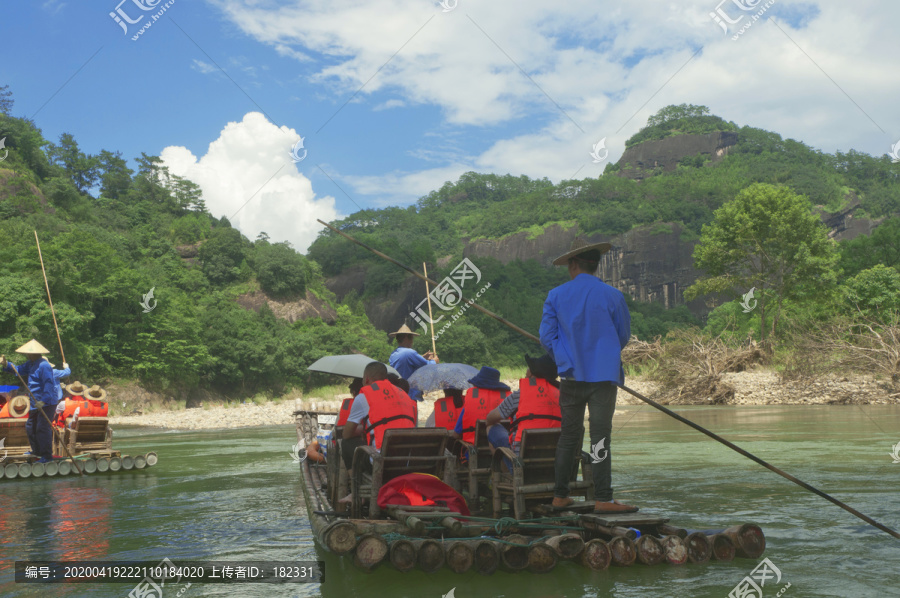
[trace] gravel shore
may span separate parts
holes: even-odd
[[[806,404],[900,404],[900,393],[891,393],[869,376],[823,377],[813,382],[808,381],[781,383],[776,372],[759,370],[724,375],[724,380],[735,387],[735,397],[726,404],[731,405]],[[294,424],[295,401],[287,400],[279,403],[270,402],[261,405],[253,403],[154,412],[141,415],[115,416],[109,418],[112,425],[127,425],[188,430],[232,428]],[[334,397],[311,397],[302,399],[302,408],[326,411],[338,411],[341,402]],[[656,385],[638,376],[626,380],[627,386],[651,398],[656,398]],[[433,410],[433,403],[441,394],[429,393],[419,407],[420,423],[424,423]],[[640,400],[620,391],[617,400],[620,405],[642,404]],[[518,380],[506,380],[514,390],[518,385]],[[705,399],[699,396],[693,404],[704,404]]]

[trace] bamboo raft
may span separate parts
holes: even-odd
[[[347,491],[346,474],[341,459],[334,457],[336,448],[332,442],[327,463],[317,463],[308,458],[300,461],[304,496],[316,543],[322,550],[349,558],[361,571],[370,572],[384,564],[402,572],[418,569],[430,573],[445,567],[456,573],[476,572],[487,575],[496,571],[546,573],[553,570],[561,561],[570,561],[598,572],[614,566],[702,563],[740,558],[757,559],[764,553],[766,542],[762,530],[754,524],[737,525],[721,530],[695,531],[671,525],[669,518],[649,513],[593,514],[593,500],[576,503],[565,512],[552,512],[548,505],[531,505],[530,518],[474,516],[451,512],[446,507],[420,506],[390,506],[377,517],[353,516],[335,510],[332,498]],[[298,403],[294,411],[300,448],[316,440],[317,429],[333,427],[337,413],[327,411],[303,410]],[[467,498],[471,512],[476,512],[471,496]],[[495,510],[500,506],[495,492]]]
[[[87,453],[79,455],[75,458],[84,475],[99,473],[116,473],[121,471],[140,470],[154,466],[158,461],[158,457],[155,452],[139,455],[123,455],[118,451],[109,451],[105,453]],[[70,459],[56,459],[47,463],[39,463],[35,457],[15,456],[17,457],[6,457],[0,464],[0,479],[20,479],[74,475],[78,477],[78,472]]]

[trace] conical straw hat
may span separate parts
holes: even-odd
[[[82,395],[88,389],[80,381],[76,381],[66,387],[66,389],[72,396],[78,395]]]
[[[92,399],[102,401],[106,401],[107,397],[107,392],[98,385],[94,385],[89,389],[87,391],[83,396],[88,399]]]
[[[9,413],[14,417],[20,417],[26,414],[29,410],[30,404],[28,398],[21,396],[10,398],[9,407]]]
[[[49,353],[49,350],[47,349],[37,341],[33,339],[26,343],[16,350],[17,353],[28,354],[40,354]]]
[[[552,263],[557,266],[566,265],[569,258],[575,257],[582,253],[597,249],[601,255],[607,252],[612,248],[611,244],[603,242],[599,243],[590,243],[581,237],[577,237],[573,241],[569,251],[555,259]]]
[[[420,336],[420,334],[414,332],[404,323],[398,331],[389,334],[390,337],[394,337],[401,334],[406,334],[414,336]]]

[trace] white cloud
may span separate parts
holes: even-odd
[[[207,153],[198,160],[186,147],[168,146],[159,155],[172,174],[188,178],[200,186],[209,211],[217,217],[226,216],[236,228],[253,241],[260,232],[265,231],[274,242],[289,241],[300,252],[305,252],[323,226],[316,222],[317,218],[328,221],[341,217],[335,208],[334,197],[316,197],[309,179],[299,173],[290,156],[291,147],[301,138],[295,130],[274,125],[258,112],[250,112],[239,122],[229,122],[216,140],[210,143]]]
[[[836,0],[819,0],[798,5],[779,0],[736,42],[709,18],[719,0],[598,3],[592,0],[547,3],[542,0],[461,0],[454,12],[442,14],[438,3],[409,3],[402,0],[310,0],[273,3],[254,0],[211,0],[245,33],[289,56],[287,48],[305,57],[315,54],[319,66],[311,81],[347,95],[365,84],[357,101],[372,101],[371,110],[384,109],[397,100],[411,107],[424,104],[440,107],[444,125],[460,131],[503,127],[503,135],[490,139],[479,133],[480,147],[465,146],[468,163],[447,159],[446,166],[380,176],[345,176],[357,190],[439,188],[449,173],[472,170],[560,179],[600,175],[606,163],[593,164],[588,153],[596,141],[606,136],[610,162],[620,158],[625,140],[644,125],[648,116],[667,104],[693,103],[710,106],[712,112],[727,119],[772,130],[826,151],[857,149],[881,155],[900,133],[900,124],[894,104],[900,93],[900,76],[892,47],[894,23],[900,21],[900,3],[859,0],[852,11]],[[729,2],[727,9],[735,18],[741,12]]]
[[[193,59],[193,64],[191,68],[195,70],[204,74],[208,74],[219,70],[215,65],[209,64],[197,59]]]

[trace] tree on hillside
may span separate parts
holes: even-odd
[[[233,228],[226,228],[220,227],[214,229],[208,238],[199,249],[199,255],[204,273],[210,281],[216,284],[227,284],[238,279],[241,275],[240,267],[246,255],[245,241],[239,231]]]
[[[133,170],[127,166],[127,162],[122,156],[121,152],[111,152],[107,150],[102,150],[98,158],[100,172],[101,192],[101,197],[105,197],[113,199],[118,199],[122,197],[131,185],[132,181]]]
[[[655,114],[648,118],[647,125],[649,127],[658,126],[670,121],[686,118],[705,116],[710,115],[710,109],[705,106],[701,106],[690,104],[683,104],[679,105],[670,105],[661,109]]]
[[[852,276],[875,265],[882,264],[900,269],[900,217],[895,217],[885,221],[873,231],[871,235],[862,236],[840,243],[841,265],[845,275]]]
[[[281,298],[304,293],[307,285],[314,277],[315,273],[312,263],[298,253],[286,242],[270,244],[264,241],[259,241],[255,244],[254,253],[254,265],[257,272],[257,278],[262,289],[271,296]]]
[[[864,270],[844,283],[842,290],[844,300],[849,310],[874,318],[885,316],[889,313],[900,314],[900,272],[893,268],[881,264],[877,264],[871,268]]]
[[[685,298],[690,301],[700,295],[712,293],[731,293],[737,295],[752,287],[756,288],[763,341],[767,330],[767,320],[771,308],[771,326],[768,331],[775,336],[783,300],[830,294],[835,282],[837,255],[834,242],[828,238],[825,227],[813,212],[809,200],[784,187],[757,183],[740,192],[734,200],[725,204],[715,212],[713,222],[703,227],[701,240],[694,252],[695,266],[706,274],[685,291]],[[774,299],[774,307],[768,304]]]
[[[48,153],[51,162],[62,167],[81,192],[86,192],[94,186],[98,179],[100,163],[98,158],[84,153],[80,149],[73,135],[65,133],[60,136],[59,145],[50,144]]]
[[[0,86],[0,113],[7,115],[10,115],[14,102],[12,98],[12,93],[9,89],[9,85]]]

